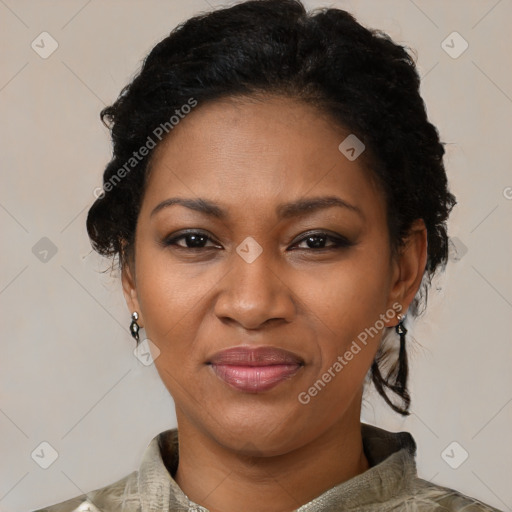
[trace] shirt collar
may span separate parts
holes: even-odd
[[[361,422],[363,449],[371,467],[365,472],[331,488],[319,496],[296,510],[296,512],[325,512],[351,508],[372,503],[381,503],[409,492],[413,481],[417,476],[415,460],[416,444],[411,434],[407,432],[392,432]],[[155,512],[165,510],[180,512],[209,512],[205,508],[190,501],[172,477],[178,465],[178,429],[169,429],[154,437],[145,451],[138,473],[138,485],[142,512]]]

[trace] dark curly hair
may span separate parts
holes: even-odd
[[[428,247],[427,263],[421,286],[410,308],[412,316],[421,313],[419,306],[426,304],[427,290],[437,269],[445,266],[448,256],[447,218],[456,201],[448,189],[443,161],[444,149],[436,129],[428,120],[425,105],[419,93],[420,79],[407,47],[396,44],[382,31],[363,27],[346,11],[333,8],[317,9],[308,13],[299,0],[253,0],[195,16],[177,27],[151,50],[134,79],[124,88],[115,102],[101,111],[101,119],[110,130],[113,143],[113,157],[103,173],[103,190],[88,212],[87,229],[94,250],[105,256],[119,256],[119,268],[133,262],[136,224],[149,172],[152,150],[141,151],[156,134],[155,128],[163,126],[170,132],[169,119],[181,117],[186,105],[201,104],[225,97],[281,95],[314,105],[319,113],[327,115],[340,126],[354,134],[365,144],[366,150],[360,157],[380,185],[386,200],[391,250],[396,255],[415,219],[423,219],[427,229]],[[395,411],[407,416],[410,399],[407,389],[407,362],[405,350],[383,378],[378,365],[388,363],[390,352],[381,344],[369,373],[379,393]],[[405,405],[401,408],[390,401],[384,387],[400,397]]]

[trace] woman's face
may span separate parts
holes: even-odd
[[[405,310],[415,294],[424,268],[425,238],[402,264],[391,259],[384,197],[358,159],[349,160],[338,146],[349,135],[309,106],[290,99],[268,98],[263,102],[225,100],[199,106],[175,127],[166,141],[156,149],[136,229],[135,274],[125,267],[123,285],[130,310],[139,312],[141,325],[160,352],[154,364],[175,401],[179,428],[186,425],[232,449],[243,450],[249,440],[266,454],[284,453],[323,435],[350,417],[359,419],[363,381],[378,348],[384,326],[394,326],[401,305]],[[242,346],[244,350],[264,346],[288,352],[270,352],[260,360],[250,350],[219,356],[219,351]],[[215,205],[202,211],[177,203],[157,208],[172,197]],[[293,205],[326,197],[339,199],[339,203],[300,209]],[[165,244],[186,230],[195,233]]]

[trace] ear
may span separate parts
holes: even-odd
[[[404,244],[392,264],[394,268],[389,299],[389,308],[393,304],[399,303],[402,307],[401,311],[403,315],[407,311],[419,288],[422,280],[427,260],[427,231],[423,219],[418,219],[412,225]]]
[[[121,277],[122,283],[123,293],[128,307],[131,315],[132,312],[137,312],[139,316],[138,322],[141,328],[144,324],[144,323],[139,302],[138,299],[136,287],[136,283],[134,273],[131,268],[130,264],[126,263],[123,268]]]

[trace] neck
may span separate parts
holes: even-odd
[[[188,423],[185,416],[177,410],[179,437],[179,462],[175,480],[185,494],[194,502],[206,508],[211,512],[238,512],[242,503],[244,512],[283,512],[298,508],[334,486],[362,473],[370,467],[363,450],[359,413],[347,416],[309,443],[281,455],[273,456],[257,456],[244,454],[227,448]]]

